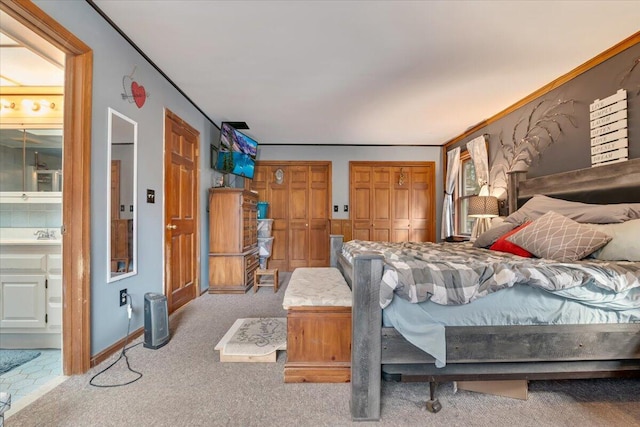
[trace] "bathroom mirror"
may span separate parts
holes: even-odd
[[[36,126],[30,127],[0,128],[0,164],[2,171],[2,179],[0,179],[0,195],[1,199],[14,197],[24,201],[37,201],[43,203],[53,200],[60,203],[62,187],[62,128],[58,126]],[[47,198],[39,197],[46,194]]]
[[[111,282],[135,275],[137,271],[137,240],[136,235],[137,219],[137,123],[129,118],[110,108],[108,108],[108,144],[107,205],[109,209],[107,229],[110,233],[107,242],[107,281]]]

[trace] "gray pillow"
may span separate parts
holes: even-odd
[[[548,212],[553,211],[568,218],[580,223],[592,223],[597,224],[620,223],[629,220],[640,204],[612,204],[604,205],[575,202],[558,199],[542,195],[536,195],[515,212],[507,217],[505,221],[518,225],[522,224],[527,221],[535,220]]]
[[[630,219],[640,219],[640,203],[636,203],[632,204],[629,204],[629,211],[628,216],[629,214]]]
[[[601,232],[588,225],[578,223],[552,211],[547,213],[536,220],[531,224],[510,236],[506,240],[530,252],[538,257],[550,259],[562,262],[573,262],[583,258],[605,245],[611,240],[611,236]]]
[[[488,230],[480,235],[473,243],[473,246],[479,248],[488,248],[494,243],[503,235],[515,228],[516,226],[515,224],[507,222],[504,222],[492,227]]]

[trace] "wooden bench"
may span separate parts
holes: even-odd
[[[287,359],[284,369],[284,379],[286,383],[298,382],[333,383],[350,381],[351,349],[351,290],[338,269],[327,267],[297,268],[292,274],[283,299],[283,307],[288,310],[287,319]]]

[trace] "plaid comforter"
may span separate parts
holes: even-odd
[[[395,243],[352,240],[343,244],[343,254],[350,260],[360,252],[380,252],[386,260],[380,291],[380,303],[383,308],[390,303],[395,294],[415,304],[430,299],[437,304],[448,305],[465,304],[493,292],[519,284],[525,284],[551,291],[555,291],[588,284],[593,284],[607,292],[619,293],[640,286],[640,262],[614,262],[589,259],[571,263],[563,263],[545,259],[525,258],[507,253],[476,248],[469,243],[423,243],[407,242]]]

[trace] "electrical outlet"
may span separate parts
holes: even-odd
[[[333,207],[333,211],[336,212],[338,212],[338,205],[334,205]]]
[[[343,208],[344,212],[348,212],[348,205],[344,205],[344,210]]]
[[[119,293],[119,305],[122,306],[126,305],[127,303],[127,289],[121,289]]]

